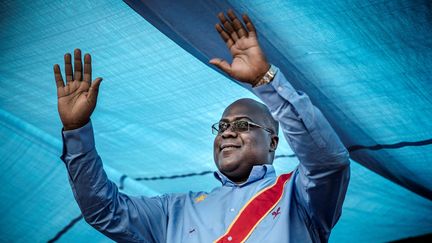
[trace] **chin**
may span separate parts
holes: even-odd
[[[218,166],[219,171],[221,172],[231,180],[236,183],[246,181],[249,176],[250,172],[251,171],[246,168],[245,169],[245,165],[241,166],[242,165],[241,161],[227,160],[223,160],[219,161]]]
[[[238,161],[234,161],[226,160],[226,159],[218,162],[218,168],[221,172],[229,174],[239,168],[239,164],[240,165]]]

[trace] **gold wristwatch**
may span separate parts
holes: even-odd
[[[277,71],[276,67],[275,66],[271,64],[269,69],[266,73],[258,82],[254,87],[258,87],[258,86],[270,83],[273,79]]]

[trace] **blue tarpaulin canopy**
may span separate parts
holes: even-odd
[[[109,177],[127,194],[148,196],[171,192],[208,191],[219,185],[210,172],[215,170],[210,125],[219,119],[225,107],[238,98],[247,97],[257,99],[248,89],[223,75],[207,63],[213,57],[231,58],[223,42],[214,29],[217,13],[231,8],[237,13],[248,13],[258,30],[259,39],[269,60],[280,68],[296,89],[305,91],[326,116],[349,150],[352,161],[351,178],[341,218],[330,236],[330,242],[383,242],[432,233],[432,83],[432,5],[430,1],[269,1],[119,1],[19,1],[7,0],[1,2],[0,29],[0,153],[1,183],[0,204],[4,215],[0,221],[1,239],[6,242],[38,242],[52,240],[63,242],[110,242],[107,238],[86,224],[82,218],[69,186],[66,169],[59,157],[62,149],[61,124],[57,111],[55,84],[51,65],[58,63],[63,67],[63,54],[78,47],[92,54],[94,75],[103,77],[97,108],[92,117],[97,148]],[[282,141],[276,153],[275,167],[279,173],[292,170],[298,162],[286,142]]]

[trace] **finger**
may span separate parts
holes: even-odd
[[[84,75],[83,79],[86,83],[87,82],[91,83],[92,73],[91,58],[90,54],[85,54],[84,59]]]
[[[231,76],[231,70],[232,72],[231,66],[228,62],[222,59],[218,58],[213,58],[208,62],[214,65],[226,73]]]
[[[94,80],[93,81],[90,87],[89,92],[88,98],[90,102],[96,102],[99,90],[99,87],[102,81],[102,78],[99,77]]]
[[[231,48],[231,47],[234,43],[234,42],[231,38],[223,29],[220,25],[221,24],[216,24],[215,27],[218,32],[219,33],[221,37],[224,41],[229,49]]]
[[[248,36],[248,34],[246,30],[240,21],[236,16],[232,10],[229,10],[228,12],[228,16],[230,19],[232,23],[232,25],[237,34],[239,38],[246,37]]]
[[[64,87],[64,83],[61,73],[60,68],[58,64],[55,64],[53,68],[54,69],[54,73],[57,89],[62,88]]]
[[[237,34],[234,30],[234,26],[233,28],[232,23],[227,21],[223,25],[225,30],[230,34],[231,38],[234,42],[238,40],[239,38]]]
[[[81,81],[82,79],[82,65],[81,54],[81,50],[79,49],[75,49],[74,54],[74,80]]]
[[[247,14],[245,14],[242,16],[247,29],[249,32],[249,36],[253,36],[255,37],[257,36],[255,27],[250,19]]]
[[[231,23],[225,16],[222,12],[218,14],[218,17],[221,22],[222,25],[227,33],[230,35],[234,42],[238,40],[239,39],[237,33],[235,32],[233,27]]]
[[[65,71],[66,79],[67,83],[71,82],[73,79],[72,72],[71,55],[72,54],[68,53],[64,55],[65,67]]]
[[[220,12],[218,15],[218,18],[222,24],[222,25],[226,22],[228,21],[223,13],[224,12]]]
[[[248,33],[245,29],[241,23],[238,19],[235,19],[233,22],[233,26],[239,38],[246,37],[248,37]]]

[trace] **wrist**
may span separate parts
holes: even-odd
[[[270,83],[273,79],[276,74],[277,70],[277,69],[274,65],[268,64],[268,67],[266,72],[262,75],[254,82],[252,86],[255,87],[257,87],[266,84]]]
[[[84,126],[88,123],[89,123],[90,119],[86,120],[88,121],[82,123],[76,124],[63,124],[63,130],[65,131],[74,130],[80,128]]]
[[[255,87],[257,83],[261,82],[260,81],[265,75],[268,71],[270,67],[270,65],[271,64],[267,63],[265,64],[265,68],[263,68],[252,82],[250,82],[253,87]]]
[[[80,128],[81,127],[85,125],[79,126],[68,126],[64,125],[63,128],[64,131],[74,130]]]

